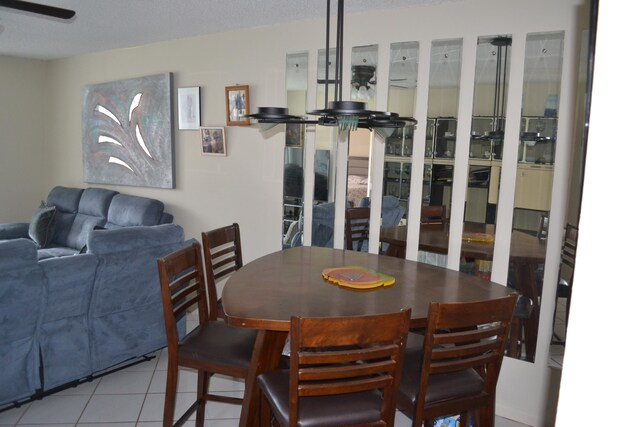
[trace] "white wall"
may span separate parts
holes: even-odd
[[[638,394],[634,386],[640,381],[637,350],[638,300],[640,294],[637,270],[637,243],[635,226],[638,222],[636,184],[638,180],[637,161],[640,156],[640,145],[634,136],[637,131],[637,101],[640,97],[640,86],[631,83],[637,80],[634,56],[628,54],[637,48],[638,36],[629,36],[629,28],[635,28],[640,17],[640,8],[614,2],[600,1],[598,21],[593,90],[579,240],[569,323],[556,425],[562,427],[585,426],[620,423],[627,425],[637,424],[632,415],[638,403]],[[606,153],[615,153],[615,183],[608,179],[612,175],[602,161]],[[610,213],[605,221],[602,214],[604,206]]]
[[[30,212],[52,185],[83,186],[82,165],[80,90],[85,85],[165,72],[173,72],[175,95],[178,87],[201,86],[202,122],[204,126],[224,125],[224,86],[247,83],[251,88],[251,111],[260,106],[284,106],[286,101],[285,84],[285,53],[307,50],[315,57],[318,49],[324,47],[324,20],[316,20],[272,27],[243,30],[87,55],[49,62],[46,67],[46,86],[50,88],[50,101],[47,105],[47,142],[33,149],[33,154],[41,152],[49,167],[39,176],[41,194],[30,193],[32,200],[22,202],[22,212]],[[106,186],[123,192],[157,198],[165,202],[168,211],[175,215],[175,222],[184,226],[188,237],[199,237],[199,232],[236,221],[241,225],[245,262],[280,248],[282,177],[284,133],[271,133],[267,139],[254,127],[228,127],[227,132],[228,156],[223,158],[201,156],[198,131],[176,131],[176,190],[166,190],[136,187]],[[428,81],[427,70],[429,47],[435,39],[464,38],[462,79],[473,79],[475,43],[479,36],[513,34],[515,47],[520,42],[521,53],[513,53],[512,62],[523,61],[525,35],[534,32],[565,31],[567,43],[566,52],[571,51],[578,29],[579,7],[587,0],[538,0],[486,0],[482,2],[468,0],[435,6],[346,15],[345,54],[354,46],[378,44],[380,57],[378,77],[383,81],[387,75],[390,43],[419,40],[421,52],[416,110],[419,122],[415,138],[424,139]],[[505,358],[499,389],[497,409],[499,414],[533,425],[543,425],[549,378],[545,352],[541,351],[533,364]],[[470,119],[472,103],[472,84],[462,82],[460,116]],[[387,105],[387,91],[379,84],[378,105]],[[565,57],[569,68],[576,59],[568,52]],[[0,169],[0,182],[13,177]],[[380,160],[380,149],[376,146],[373,153]],[[542,316],[550,318],[552,314],[543,308]],[[454,212],[453,220],[463,217]],[[30,175],[22,174],[24,180],[31,179]],[[7,103],[2,96],[0,105]]]
[[[46,63],[38,60],[27,60],[0,56],[0,223],[19,222],[27,222],[42,198],[46,197],[46,183],[45,176],[50,165],[46,160],[47,145],[50,140],[47,125],[48,120],[47,101],[49,97],[46,76]]]

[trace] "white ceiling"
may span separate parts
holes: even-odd
[[[299,20],[326,17],[326,1],[320,0],[32,0],[39,3],[75,10],[77,15],[69,22],[0,7],[0,55],[40,59],[53,59],[118,48],[132,47],[151,43],[243,28],[265,26]],[[392,9],[421,5],[437,4],[457,0],[345,0],[345,13],[358,11]],[[332,14],[336,14],[337,2],[332,0]]]

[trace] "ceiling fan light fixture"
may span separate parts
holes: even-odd
[[[367,128],[371,130],[378,127],[389,128],[400,128],[406,126],[414,125],[418,122],[413,117],[399,117],[398,113],[367,110],[365,102],[342,100],[342,67],[344,12],[344,0],[338,0],[336,39],[336,62],[334,66],[335,76],[331,83],[335,83],[335,101],[328,102],[328,86],[330,82],[328,70],[329,66],[329,52],[330,14],[331,0],[327,0],[326,31],[326,44],[325,77],[324,81],[325,105],[324,109],[308,111],[307,114],[317,116],[318,120],[309,120],[303,116],[289,116],[287,108],[265,107],[258,108],[258,113],[250,114],[245,116],[256,120],[260,123],[293,123],[316,124],[323,126],[338,126],[339,130],[354,130],[358,128]],[[354,67],[358,89],[358,99],[362,95],[369,97],[369,88],[367,83],[375,76],[375,67],[368,65],[360,65]]]

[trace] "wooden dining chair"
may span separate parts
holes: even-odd
[[[221,300],[217,297],[216,283],[239,269],[243,266],[239,224],[233,222],[233,224],[208,231],[202,233],[202,242],[204,249],[204,258],[207,281],[210,312],[211,318],[224,318],[224,312]]]
[[[225,322],[209,316],[207,304],[204,272],[200,243],[193,243],[162,258],[157,261],[160,280],[168,349],[168,364],[164,410],[163,427],[180,426],[196,411],[196,426],[203,426],[205,405],[207,401],[214,401],[241,404],[243,399],[209,394],[209,377],[214,374],[221,374],[246,380],[256,336],[255,330],[230,327]],[[197,399],[173,425],[176,400],[179,367],[190,368],[198,371]],[[183,338],[179,340],[176,323],[192,309],[198,309],[198,325]]]
[[[369,236],[370,212],[370,207],[358,207],[356,208],[347,208],[345,212],[345,227],[346,249],[359,251],[363,249],[364,242],[368,242]]]
[[[410,319],[410,310],[404,310],[400,312],[378,315],[332,318],[291,318],[291,344],[290,369],[273,371],[261,374],[257,380],[262,395],[261,412],[261,426],[270,426],[273,419],[281,426],[331,427],[358,426],[382,426],[393,425],[396,395]]]
[[[442,205],[435,205],[433,206],[422,206],[421,211],[420,224],[444,224],[446,221],[446,206]]]
[[[485,427],[494,425],[495,411],[495,392],[517,296],[515,292],[509,296],[493,300],[461,303],[442,303],[432,302],[429,309],[428,321],[422,346],[414,346],[406,349],[403,372],[397,400],[398,408],[413,420],[413,426],[433,426],[435,417],[461,414],[461,426],[467,426],[470,413],[476,413],[480,416],[474,420],[473,426]]]
[[[565,322],[565,329],[567,324],[570,310],[572,289],[578,238],[578,228],[567,223],[565,230],[565,234],[561,252],[561,262],[556,293],[556,301],[553,318],[555,323],[558,301],[561,297],[566,299]],[[554,331],[554,338],[560,343],[564,342]]]

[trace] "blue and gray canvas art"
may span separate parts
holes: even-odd
[[[83,161],[84,181],[88,183],[115,184],[164,188],[174,188],[174,160],[171,91],[171,73],[156,75],[85,86],[82,91]]]

